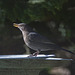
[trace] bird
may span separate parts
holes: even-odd
[[[66,51],[70,53],[75,55],[75,53],[72,52],[57,45],[44,36],[36,32],[29,26],[27,25],[29,24],[23,23],[13,23],[13,26],[19,28],[22,33],[24,41],[27,46],[33,50],[37,51],[31,55],[34,56],[36,56],[42,51],[57,50],[61,50]]]

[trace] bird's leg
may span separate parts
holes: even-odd
[[[40,53],[40,50],[37,50],[36,52],[31,55],[36,56]]]
[[[29,56],[27,57],[37,56],[40,52],[40,50],[37,50],[37,51]]]

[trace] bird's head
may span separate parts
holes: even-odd
[[[26,24],[25,23],[21,23],[17,24],[18,23],[13,23],[13,26],[18,28],[22,31],[26,29],[25,28]]]
[[[33,31],[31,27],[30,27],[26,24],[25,23],[21,23],[17,24],[18,23],[13,23],[13,26],[18,28],[22,31],[26,31],[30,32]]]

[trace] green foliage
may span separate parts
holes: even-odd
[[[33,4],[38,3],[45,2],[45,0],[28,0],[30,1],[28,2]]]
[[[0,0],[0,20],[1,18],[0,23],[0,33],[3,29],[4,26],[4,22],[5,24],[7,20],[11,22],[15,22],[19,21],[22,22],[29,23],[36,20],[43,21],[47,22],[51,20],[55,21],[59,26],[58,26],[59,28],[58,29],[61,33],[61,35],[70,37],[74,34],[71,34],[75,31],[73,29],[72,31],[72,26],[73,28],[75,23],[74,21],[75,15],[73,11],[71,12],[69,9],[68,11],[69,7],[69,2],[71,1],[67,0],[12,0],[14,1],[10,0]],[[64,25],[63,24],[63,28],[64,29],[60,28],[60,23],[61,21]],[[72,4],[74,4],[73,2]],[[70,26],[71,24],[71,28]],[[68,28],[70,29],[67,29]],[[64,30],[66,31],[63,31]]]
[[[47,19],[48,20],[54,17],[54,15],[57,19],[58,15],[59,17],[58,12],[61,11],[64,3],[68,1],[66,0],[28,0],[30,1],[26,0],[28,1],[24,0],[20,1],[22,0],[15,1],[17,0],[10,1],[12,0],[6,0],[8,1],[1,0],[1,6],[2,10],[6,11],[5,12],[5,16],[12,21],[20,20],[20,21],[29,23],[30,22],[36,20],[46,20]]]
[[[58,25],[60,22],[64,23],[64,27],[65,29],[69,28],[70,29],[69,26],[72,25],[71,29],[73,26],[74,28],[75,21],[74,23],[75,14],[72,10],[72,13],[69,9],[68,11],[69,7],[69,4],[67,4],[71,1],[67,0],[12,0],[14,1],[10,0],[0,0],[0,20],[1,18],[0,22],[1,26],[0,24],[0,29],[1,31],[2,27],[4,27],[3,23],[5,23],[7,19],[12,22],[16,22],[17,21],[29,23],[36,20],[48,22],[48,21],[52,20],[56,22]],[[73,32],[72,30],[66,30],[67,33],[65,33],[66,34],[70,37],[72,35],[69,33]],[[74,4],[73,2],[72,4]],[[60,28],[60,25],[59,26]],[[64,32],[63,34],[64,35]]]

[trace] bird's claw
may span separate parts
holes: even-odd
[[[40,53],[36,52],[34,53],[29,55],[28,57],[32,57],[35,56],[35,57]]]

